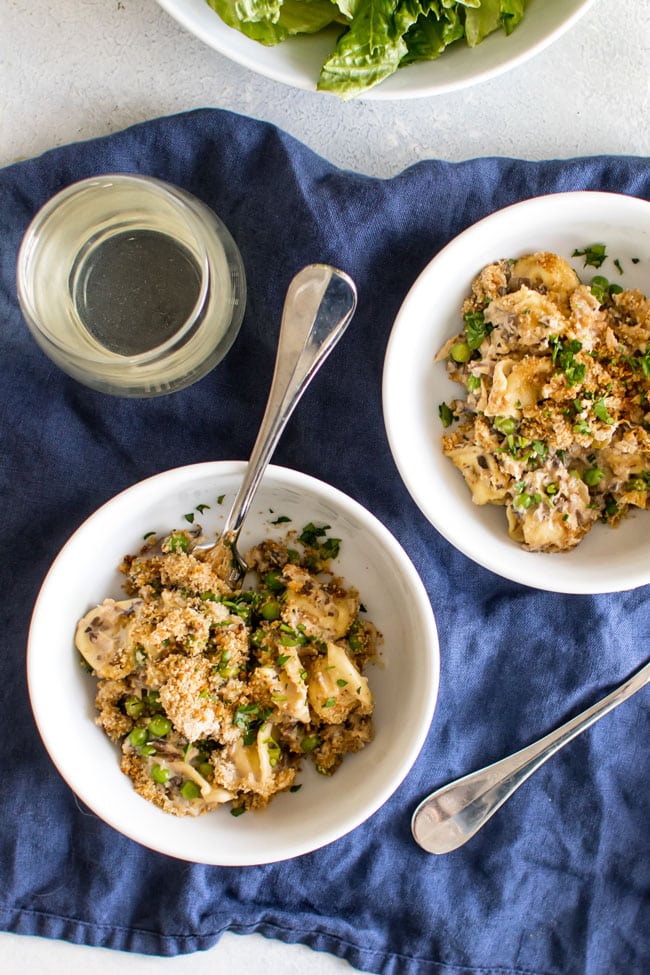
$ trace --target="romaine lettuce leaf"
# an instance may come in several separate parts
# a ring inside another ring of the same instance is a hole
[[[464,34],[464,25],[457,10],[439,7],[433,3],[429,3],[425,12],[414,24],[406,35],[408,54],[403,60],[401,66],[424,60],[431,60],[440,56],[449,45],[462,38]]]
[[[526,0],[501,0],[501,24],[507,35],[510,34],[520,22],[524,15]]]
[[[472,48],[498,29],[510,34],[524,16],[527,0],[206,0],[227,25],[266,45],[274,45],[296,34],[317,32],[334,23],[342,24],[343,30],[334,49],[321,68],[318,89],[333,92],[345,99],[358,95],[393,74],[399,67],[419,61],[436,59],[451,45],[463,39]]]
[[[345,21],[335,4],[328,0],[205,0],[227,25],[238,30],[247,36],[267,46],[273,46],[294,35],[302,33],[315,33],[332,23]]]
[[[403,36],[404,30],[396,22],[396,10],[405,0],[362,0],[350,27],[339,39],[333,52],[323,65],[318,84],[318,89],[333,92],[346,99],[367,89],[394,73],[407,52],[407,46]]]
[[[480,7],[467,10],[465,28],[467,42],[470,47],[474,47],[482,41],[491,33],[502,27],[508,35],[520,21],[524,14],[524,0],[482,0]]]

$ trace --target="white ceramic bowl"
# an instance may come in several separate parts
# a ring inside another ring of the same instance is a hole
[[[589,594],[630,589],[650,583],[650,512],[636,512],[615,529],[597,524],[571,553],[527,553],[508,537],[503,507],[475,505],[460,473],[442,453],[438,405],[459,395],[459,387],[447,378],[445,363],[434,363],[434,357],[446,340],[462,328],[460,309],[475,275],[489,262],[540,250],[553,251],[570,260],[583,281],[598,273],[617,283],[650,293],[650,203],[630,196],[585,191],[550,195],[529,200],[491,214],[453,239],[424,269],[407,296],[397,316],[387,347],[383,380],[384,421],[395,461],[408,490],[424,514],[444,537],[471,559],[501,576],[535,588],[559,592]],[[609,257],[600,270],[585,267],[581,258],[571,259],[572,252],[594,243],[605,243]],[[621,277],[612,260],[619,258],[624,272]]]
[[[336,570],[359,590],[369,616],[384,634],[380,664],[369,666],[367,673],[375,698],[376,739],[361,752],[347,757],[332,778],[320,776],[307,761],[297,781],[304,783],[300,792],[277,795],[265,811],[233,818],[227,807],[197,818],[169,816],[140,797],[118,767],[119,751],[94,723],[94,679],[82,670],[72,643],[76,619],[107,595],[120,596],[121,578],[116,568],[126,553],[139,551],[146,531],[164,533],[187,524],[181,516],[203,503],[212,507],[197,518],[206,532],[217,532],[246,468],[242,462],[215,462],[171,470],[136,484],[104,505],[81,526],[63,548],[46,577],[34,609],[28,644],[28,677],[30,697],[38,728],[54,764],[74,792],[101,818],[122,833],[152,849],[190,861],[223,865],[249,865],[283,860],[320,848],[356,828],[386,801],[406,776],[425,741],[437,699],[439,664],[437,633],[430,602],[417,572],[399,544],[374,516],[346,495],[309,476],[274,466],[269,467],[246,521],[241,540],[243,549],[267,537],[286,534],[287,524],[274,527],[270,522],[283,513],[300,529],[309,522],[331,525],[330,535],[343,539]],[[215,502],[223,494],[223,505]]]
[[[361,97],[382,100],[414,98],[450,92],[484,81],[520,64],[549,45],[574,24],[595,0],[530,0],[529,7],[523,20],[509,37],[500,30],[472,50],[463,42],[446,51],[438,60],[415,64],[403,69]],[[265,47],[224,24],[214,10],[203,0],[158,0],[159,4],[184,28],[227,57],[257,73],[300,89],[315,90],[321,66],[334,47],[338,31],[330,30],[315,35],[295,37],[273,47]]]

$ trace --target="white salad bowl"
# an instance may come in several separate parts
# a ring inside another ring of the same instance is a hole
[[[340,554],[332,566],[347,584],[357,587],[368,616],[384,634],[379,659],[365,670],[375,699],[375,740],[356,754],[348,755],[332,777],[320,776],[307,760],[297,778],[301,790],[275,796],[266,810],[234,817],[227,806],[194,818],[168,815],[139,796],[119,767],[119,750],[94,723],[95,678],[83,670],[73,643],[76,621],[107,596],[121,598],[121,576],[117,569],[125,554],[138,552],[148,531],[164,534],[187,525],[182,516],[206,504],[210,508],[195,516],[206,534],[217,533],[246,469],[242,462],[214,462],[171,470],[134,485],[98,509],[72,536],[53,563],[37,599],[30,628],[27,658],[29,693],[37,726],[52,760],[72,790],[105,822],[142,845],[180,859],[208,864],[240,866],[278,861],[313,851],[347,834],[379,809],[405,778],[425,741],[438,695],[439,653],[436,626],[428,595],[408,556],[384,526],[362,506],[339,491],[311,477],[276,466],[269,467],[246,520],[241,539],[241,551],[267,538],[285,536],[288,528],[302,529],[307,523],[330,526],[329,536],[341,538]],[[280,515],[292,521],[273,526]]]
[[[462,388],[448,379],[445,364],[434,358],[447,339],[462,330],[461,306],[477,273],[488,263],[537,251],[552,251],[569,260],[583,282],[600,273],[616,284],[650,293],[650,202],[629,196],[586,191],[555,194],[531,199],[498,211],[465,230],[434,257],[417,279],[397,315],[387,347],[383,378],[384,420],[393,456],[408,491],[433,526],[453,545],[478,564],[506,578],[537,589],[567,593],[586,594],[628,590],[650,583],[650,511],[636,511],[615,528],[597,523],[575,549],[562,553],[533,553],[524,550],[508,536],[505,512],[500,506],[474,504],[464,478],[442,452],[439,404],[461,396]],[[585,266],[583,258],[571,255],[595,243],[605,243],[608,258],[599,270]]]
[[[461,89],[492,78],[522,63],[554,42],[584,14],[595,0],[530,0],[524,18],[509,37],[500,29],[471,50],[463,41],[448,48],[439,59],[410,65],[359,97],[378,100],[405,99],[442,94]],[[159,5],[184,28],[223,55],[257,73],[299,89],[316,90],[321,66],[335,47],[338,30],[330,28],[317,34],[293,37],[273,47],[267,47],[228,27],[204,0],[158,0]]]

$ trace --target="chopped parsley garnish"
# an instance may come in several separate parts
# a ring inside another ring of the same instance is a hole
[[[597,243],[589,246],[581,250],[576,248],[571,256],[584,258],[584,267],[591,266],[598,268],[601,267],[607,257],[605,244]]]
[[[286,523],[291,521],[291,518],[285,515],[281,515],[276,519],[271,522],[271,524],[276,525]]]
[[[445,403],[441,403],[439,406],[439,415],[442,423],[445,428],[449,427],[455,418],[454,414],[449,406]]]
[[[184,532],[173,532],[167,537],[166,546],[170,552],[174,553],[183,552],[187,552],[189,548],[189,540],[187,536]]]
[[[319,527],[310,522],[303,529],[299,537],[299,541],[307,548],[312,550],[315,558],[321,561],[327,561],[330,559],[334,559],[338,556],[340,547],[340,539],[326,537],[326,533],[330,528],[329,524]],[[307,558],[306,561],[308,568],[313,568],[313,559]]]
[[[286,624],[281,624],[280,629],[282,632],[280,639],[281,646],[285,646],[292,647],[304,645],[308,642],[307,636],[299,630],[294,630]]]
[[[311,547],[318,547],[320,538],[325,536],[327,531],[332,526],[326,525],[317,528],[313,523],[309,522],[303,529],[299,537],[299,540],[303,545]]]
[[[574,424],[573,429],[575,433],[580,435],[589,436],[592,432],[590,427],[586,420],[580,419]]]
[[[602,517],[603,522],[615,517],[619,512],[619,507],[616,501],[612,495],[607,495],[605,501],[605,505]]]
[[[215,602],[221,602],[223,597],[210,590],[205,591],[200,593],[199,596],[200,600],[204,601]]]
[[[542,495],[537,492],[532,493],[524,490],[526,484],[521,484],[519,490],[519,492],[513,501],[515,505],[524,509],[527,510],[535,504],[539,504],[543,500]]]
[[[466,340],[468,346],[471,351],[475,351],[479,349],[483,341],[493,330],[494,326],[490,323],[486,322],[482,311],[477,312],[468,312],[464,316]]]
[[[646,378],[650,378],[650,346],[648,346],[642,356],[634,357],[629,357],[627,360],[632,369],[636,371],[640,370]]]
[[[609,425],[614,424],[614,419],[609,413],[605,404],[605,397],[603,397],[593,403],[593,412],[597,419]]]
[[[233,718],[233,723],[242,733],[243,743],[246,745],[251,745],[255,742],[258,730],[270,715],[272,709],[264,709],[257,703],[246,705],[242,705],[236,709]]]
[[[586,365],[575,360],[575,356],[582,348],[582,343],[575,339],[564,341],[557,336],[551,336],[548,341],[552,349],[552,361],[565,375],[567,385],[572,386],[584,381],[586,372]]]

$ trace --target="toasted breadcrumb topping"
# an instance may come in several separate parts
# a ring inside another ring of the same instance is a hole
[[[485,267],[476,277],[461,310],[465,328],[446,343],[436,357],[446,362],[449,376],[464,388],[464,396],[440,406],[440,416],[448,430],[442,437],[442,450],[463,475],[475,503],[504,506],[510,538],[529,551],[560,552],[575,548],[597,521],[616,525],[634,509],[649,507],[650,471],[650,302],[639,290],[624,290],[597,274],[587,286],[566,260],[553,253],[539,252],[514,260],[502,260]]]
[[[120,769],[131,779],[136,792],[169,814],[195,816],[230,803],[233,813],[264,808],[277,793],[291,789],[304,760],[312,761],[319,773],[332,775],[346,755],[358,751],[372,740],[373,697],[363,670],[376,654],[381,637],[362,609],[357,591],[332,574],[329,561],[338,550],[338,540],[326,537],[326,529],[309,525],[301,537],[291,533],[285,541],[268,540],[252,549],[246,559],[252,574],[244,588],[228,583],[229,563],[223,553],[193,551],[198,533],[177,532],[122,562],[126,600],[108,599],[90,610],[77,625],[75,644],[98,681],[96,694],[97,724],[121,749]]]

